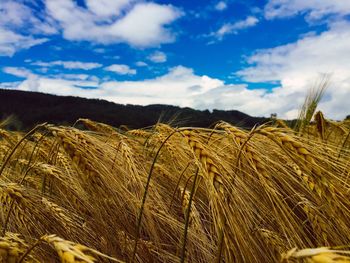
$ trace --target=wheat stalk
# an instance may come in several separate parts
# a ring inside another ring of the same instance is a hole
[[[188,144],[191,148],[203,171],[205,175],[206,174],[209,181],[212,186],[213,186],[217,193],[224,193],[223,181],[222,176],[219,172],[218,168],[209,152],[205,149],[203,145],[198,139],[195,132],[190,130],[185,130],[181,132],[185,137]]]

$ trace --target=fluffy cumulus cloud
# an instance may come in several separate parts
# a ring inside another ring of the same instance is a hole
[[[295,117],[295,102],[301,103],[304,96],[307,90],[315,85],[323,74],[331,74],[331,84],[326,93],[324,100],[319,106],[334,118],[344,118],[350,111],[350,73],[349,69],[350,61],[350,42],[350,23],[345,21],[333,23],[328,30],[318,35],[308,35],[298,40],[297,42],[258,51],[247,60],[250,66],[236,73],[247,81],[254,82],[271,82],[278,81],[282,84],[264,97],[270,101],[267,105],[271,111],[275,111],[280,113],[287,117]]]
[[[209,35],[212,36],[213,36],[219,40],[221,40],[225,37],[224,36],[231,34],[236,34],[241,30],[249,28],[255,26],[259,21],[256,17],[252,16],[248,16],[246,19],[242,20],[232,23],[227,23],[222,25],[217,31]]]
[[[167,61],[167,57],[165,53],[160,51],[155,51],[155,52],[149,55],[148,58],[151,61],[155,63],[163,63]]]
[[[168,25],[181,16],[181,11],[170,5],[164,5],[148,2],[107,0],[100,1],[94,0],[86,0],[87,8],[80,7],[72,0],[46,0],[46,5],[49,15],[58,22],[65,38],[69,40],[74,40],[79,41],[84,40],[102,44],[121,43],[127,43],[133,46],[140,47],[148,47],[170,42],[174,41],[175,37],[173,33],[169,30]],[[119,15],[124,12],[126,15]]]
[[[175,20],[182,16],[182,11],[171,5],[165,5],[138,0],[84,0],[85,7],[79,6],[75,0],[43,0],[44,7],[41,11],[32,7],[39,3],[34,1],[6,0],[0,0],[0,56],[12,56],[17,52],[48,41],[52,35],[62,34],[65,39],[76,41],[87,41],[104,44],[126,43],[135,47],[150,47],[175,41],[176,36],[169,27]]]
[[[269,0],[264,10],[266,18],[270,19],[286,17],[290,17],[299,14],[307,14],[307,18],[311,20],[317,20],[326,16],[332,15],[337,17],[346,15],[350,13],[350,1],[344,0],[306,0]]]
[[[127,65],[121,64],[114,64],[109,66],[104,68],[104,69],[108,71],[113,72],[120,75],[134,75],[136,74],[136,70],[131,68]]]

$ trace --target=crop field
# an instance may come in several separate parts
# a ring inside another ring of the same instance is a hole
[[[244,130],[224,122],[215,123],[211,128],[175,127],[161,123],[142,129],[130,130],[125,127],[116,128],[86,119],[79,119],[73,127],[42,124],[25,133],[0,129],[0,262],[228,262],[350,262],[348,247],[350,243],[350,121],[336,122],[325,119],[319,111],[313,122],[302,126],[297,130],[290,128],[282,121],[276,120],[249,130]]]

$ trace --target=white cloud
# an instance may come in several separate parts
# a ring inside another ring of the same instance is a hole
[[[0,56],[11,56],[20,50],[27,49],[50,40],[46,37],[56,34],[62,34],[65,39],[76,41],[89,41],[95,43],[105,44],[126,43],[135,47],[146,47],[159,46],[160,44],[174,42],[176,35],[169,26],[177,19],[183,15],[179,9],[171,5],[163,5],[155,3],[138,0],[84,0],[86,7],[82,7],[73,0],[42,0],[46,8],[39,7],[43,10],[38,11],[32,6],[38,6],[38,3],[34,1],[24,1],[0,0]]]
[[[63,73],[63,74],[52,75],[51,77],[55,78],[59,78],[67,80],[71,80],[88,81],[92,81],[99,82],[99,78],[95,76],[86,74],[67,74]]]
[[[17,86],[18,91],[19,90],[28,91],[40,92],[41,91],[40,87],[41,83],[41,79],[36,75],[30,75],[29,77]]]
[[[46,42],[49,40],[46,38],[39,38],[35,39],[34,37],[22,35],[0,27],[0,56],[13,56],[14,54],[20,50],[32,48],[30,47],[41,44]]]
[[[55,32],[55,29],[48,22],[44,22],[35,17],[31,9],[24,4],[14,1],[2,0],[0,3],[0,56],[13,56],[17,52],[24,49],[28,49],[33,46],[41,44],[49,40],[43,37],[36,37],[35,34],[51,34]]]
[[[148,57],[149,60],[155,63],[163,63],[167,61],[167,57],[165,53],[160,51],[156,51],[149,56]]]
[[[54,22],[50,19],[46,17],[46,18],[40,13],[34,13],[32,9],[23,3],[9,0],[2,0],[0,3],[0,27],[9,29],[14,30],[24,31],[26,36],[28,33],[37,34],[43,34],[48,35],[57,33]]]
[[[128,65],[120,64],[114,64],[104,68],[105,70],[110,71],[116,73],[120,75],[134,75],[136,74],[136,70],[135,69],[131,69]]]
[[[42,77],[36,74],[26,68],[20,67],[4,67],[2,70],[4,73],[23,78],[25,78],[29,79],[29,82],[35,79],[35,80]],[[83,81],[90,81],[99,82],[99,78],[95,76],[86,74],[75,74],[59,73],[61,74],[52,75],[46,74],[47,77],[52,77],[52,78],[68,80]]]
[[[238,21],[234,23],[227,23],[221,26],[219,30],[210,34],[210,36],[213,36],[219,40],[222,40],[225,35],[232,34],[236,34],[241,30],[255,26],[259,21],[256,17],[252,16],[248,16],[246,19]]]
[[[54,19],[58,21],[63,31],[63,35],[66,39],[79,41],[83,40],[105,44],[120,43],[124,42],[137,47],[145,47],[156,46],[160,44],[174,41],[175,36],[167,26],[181,16],[182,14],[178,9],[170,5],[163,5],[143,2],[137,3],[128,9],[124,16],[120,17],[109,17],[114,13],[116,16],[123,8],[129,4],[129,1],[104,0],[103,3],[96,0],[87,2],[88,9],[78,6],[71,0],[46,0],[46,5],[48,12]],[[104,4],[112,8],[106,11],[106,6],[102,7]]]
[[[88,62],[72,61],[55,61],[56,65],[62,65],[64,68],[69,69],[76,69],[89,70],[101,67],[103,65],[99,63]]]
[[[249,90],[246,85],[226,85],[223,81],[204,75],[196,75],[192,69],[181,66],[178,66],[173,68],[166,74],[156,78],[139,81],[108,81],[100,82],[97,80],[80,80],[76,78],[65,79],[62,75],[48,77],[33,75],[17,85],[16,89],[37,91],[61,95],[70,95],[104,99],[118,103],[146,105],[151,104],[167,104],[176,105],[184,107],[192,107],[203,110],[206,109],[237,109],[253,115],[269,115],[275,109],[269,105],[270,99],[266,97],[267,92],[264,90]]]
[[[89,70],[98,68],[102,67],[102,64],[93,62],[89,62],[73,61],[53,61],[49,62],[37,61],[38,62],[33,62],[30,64],[42,67],[46,67],[61,66],[66,69],[74,69]]]
[[[16,89],[37,91],[60,95],[70,95],[105,99],[119,103],[129,103],[145,105],[157,103],[184,106],[197,106],[204,109],[208,106],[212,107],[214,104],[210,92],[220,88],[225,84],[221,81],[207,76],[199,76],[194,74],[193,70],[182,66],[178,66],[173,68],[166,74],[157,78],[140,81],[109,81],[105,82],[72,80],[62,78],[62,76],[50,77],[35,75],[16,85]],[[236,108],[234,104],[229,103],[229,105],[217,105],[217,106],[229,108]],[[229,86],[234,91],[236,86]],[[11,84],[6,86],[14,87]],[[89,87],[89,89],[84,89],[84,87]]]
[[[73,61],[57,61],[54,63],[58,63],[55,65],[62,65],[64,68],[69,69],[76,69],[89,70],[101,67],[102,65],[103,64],[87,62]]]
[[[22,26],[25,18],[26,19],[27,19],[31,17],[31,10],[26,6],[20,3],[14,2],[15,1],[10,1],[3,0],[0,4],[0,25],[5,25]]]
[[[138,61],[134,64],[139,67],[146,67],[149,65],[143,61]]]
[[[306,14],[308,19],[313,20],[323,18],[329,15],[342,16],[346,15],[350,13],[350,1],[346,0],[288,0],[269,0],[265,7],[265,17],[268,19],[280,18],[293,16],[299,14]]]
[[[215,6],[215,9],[219,11],[223,11],[223,10],[227,9],[227,3],[223,1],[218,2]]]
[[[22,82],[0,82],[0,88],[3,89],[17,89],[18,87],[21,83]]]
[[[95,14],[99,16],[106,17],[116,16],[120,15],[121,11],[129,5],[132,1],[128,0],[86,0],[86,4],[89,10],[93,12]]]
[[[302,102],[308,88],[312,87],[317,80],[324,73],[332,73],[332,85],[328,90],[325,96],[325,100],[320,104],[320,109],[334,118],[344,118],[346,114],[350,113],[350,73],[349,69],[350,61],[350,22],[339,22],[331,25],[329,30],[318,35],[312,35],[306,36],[294,43],[258,51],[247,60],[250,66],[236,73],[247,81],[256,82],[267,82],[280,81],[281,87],[273,90],[271,94],[266,94],[265,98],[270,102],[266,106],[284,116],[290,117],[294,117],[296,106]]]
[[[94,94],[96,90],[93,88],[97,88],[99,84],[95,81],[76,80],[72,80],[59,78],[55,78],[41,77],[37,75],[33,75],[28,78],[17,86],[16,89],[26,91],[35,91],[54,94],[61,95],[68,95],[90,97],[90,95],[90,94]],[[96,96],[91,96],[91,97],[95,97]],[[86,91],[86,95],[84,94]]]
[[[25,78],[29,77],[32,73],[28,69],[24,68],[14,67],[4,67],[2,71],[5,73],[15,76]]]

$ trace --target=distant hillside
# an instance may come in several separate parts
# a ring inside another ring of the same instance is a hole
[[[239,126],[247,128],[252,127],[256,124],[265,122],[269,119],[253,117],[235,110],[229,111],[214,110],[213,112],[196,110],[189,108],[182,108],[174,106],[162,105],[153,105],[145,106],[117,104],[103,100],[95,99],[87,99],[78,97],[66,96],[58,96],[34,92],[30,92],[0,89],[0,117],[3,118],[13,114],[18,118],[20,129],[27,129],[39,123],[46,122],[57,124],[67,124],[72,125],[78,118],[86,118],[116,126],[125,125],[131,128],[139,128],[149,126],[154,124],[159,120],[162,122],[168,122],[172,121],[172,124],[178,126],[189,126],[208,127],[219,120],[223,120]]]

